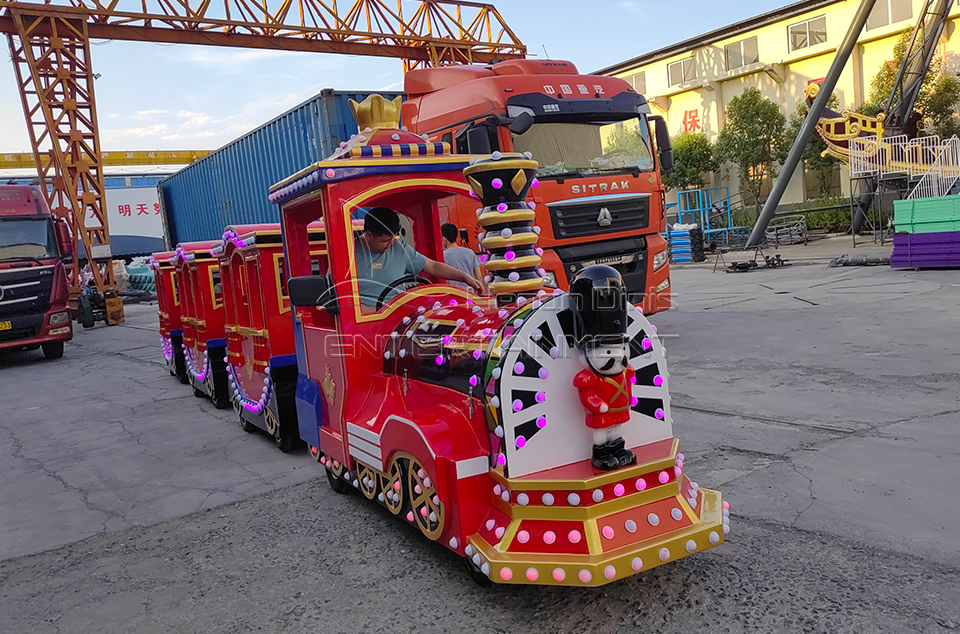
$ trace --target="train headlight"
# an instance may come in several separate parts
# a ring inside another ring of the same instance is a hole
[[[653,257],[653,270],[655,271],[662,267],[662,266],[666,264],[668,259],[666,250],[656,253]]]
[[[547,271],[543,277],[544,285],[553,288],[558,288],[557,279],[555,273],[552,271]]]

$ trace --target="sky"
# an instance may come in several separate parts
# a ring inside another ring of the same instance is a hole
[[[92,69],[101,75],[95,85],[102,151],[171,149],[212,151],[310,98],[326,87],[341,90],[402,90],[402,63],[400,59],[117,41],[92,41]],[[680,0],[668,3],[657,0],[488,0],[495,5],[506,23],[528,48],[528,57],[571,60],[581,72],[588,73],[790,3],[785,0]],[[29,152],[30,144],[9,51],[0,69],[0,152]]]

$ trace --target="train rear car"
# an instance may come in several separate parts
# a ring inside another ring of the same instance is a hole
[[[166,364],[171,374],[185,384],[189,383],[184,356],[183,343],[183,331],[181,323],[181,310],[180,299],[176,283],[175,268],[171,262],[175,251],[154,253],[151,257],[148,266],[153,271],[158,303],[159,330],[161,349]]]

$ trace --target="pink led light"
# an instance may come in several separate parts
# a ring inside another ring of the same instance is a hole
[[[670,478],[669,474],[665,471],[662,471],[659,475],[658,479],[660,483],[664,484],[668,482]]]
[[[470,377],[469,382],[471,386],[477,386],[479,381],[479,380],[477,375],[474,375]],[[475,351],[478,352],[480,351]]]
[[[723,504],[723,508],[729,510],[729,503],[726,501],[724,501]]]
[[[525,574],[527,579],[532,582],[538,580],[539,574],[537,570],[533,568],[528,568]]]
[[[565,573],[561,568],[557,568],[553,570],[553,578],[558,582],[562,582],[565,578]]]
[[[409,511],[406,516],[407,521],[409,522],[413,522],[414,520],[414,516],[412,511]]]
[[[473,352],[473,355],[475,359],[479,360],[482,356],[482,351],[478,349]]]
[[[503,185],[503,181],[499,178],[494,178],[491,182],[492,187],[495,189],[500,189]]]
[[[556,539],[556,534],[552,531],[546,531],[543,536],[543,541],[547,544],[553,544]]]
[[[665,413],[663,409],[661,408],[657,408],[654,414],[656,418],[661,420],[665,417]]]
[[[536,178],[534,178],[531,183],[531,187],[534,188],[538,187],[539,185],[539,180]]]
[[[525,368],[524,364],[521,362],[517,362],[514,367],[514,372],[517,374],[521,374],[524,372]]]
[[[329,178],[331,178],[335,176],[335,171],[332,169],[327,169],[325,173],[325,175]]]
[[[674,469],[675,476],[676,478],[680,478],[682,471],[681,467],[679,466],[675,466]]]
[[[517,541],[520,543],[527,543],[530,537],[529,533],[525,530],[520,530],[517,535]]]
[[[512,261],[516,257],[515,253],[512,251],[507,251],[504,256],[505,260]]]
[[[474,197],[474,198],[478,196],[472,188],[469,190],[469,196]]]
[[[650,339],[645,337],[642,341],[642,347],[644,350],[648,350],[652,347],[652,343]]]
[[[646,489],[646,483],[644,479],[642,478],[638,478],[635,484],[635,486],[638,491],[642,491]]]
[[[589,571],[584,569],[579,572],[578,576],[579,580],[583,583],[589,583],[592,579],[592,575]]]
[[[635,385],[637,382],[637,380],[635,376],[633,377],[631,377],[630,382],[631,385]]]
[[[426,506],[425,506],[421,508],[420,511],[421,516],[426,517],[427,517],[428,511]]]
[[[511,580],[513,574],[511,569],[505,567],[500,570],[500,575],[502,580],[507,581]]]
[[[526,443],[526,439],[524,437],[521,436],[517,437],[516,442],[517,448],[522,448],[524,447]]]
[[[655,386],[659,387],[663,385],[663,380],[662,376],[658,375],[654,377],[653,382]]]
[[[619,497],[625,494],[625,488],[623,484],[618,483],[614,488],[614,492],[615,496]]]
[[[545,402],[545,393],[543,392],[537,392],[535,397],[537,402],[541,403]]]
[[[523,409],[523,405],[522,400],[518,399],[515,399],[513,403],[513,407],[514,411],[519,411]]]
[[[502,466],[506,464],[506,459],[504,454],[499,454],[497,460],[498,464]]]
[[[537,424],[538,428],[543,428],[546,426],[547,422],[546,418],[543,416],[541,416],[537,418]]]
[[[447,345],[448,344],[451,342],[452,338],[450,335],[445,335],[442,340],[443,344]]]
[[[631,406],[635,406],[637,405],[639,401],[638,397],[632,397],[631,400]]]
[[[444,358],[442,355],[438,355],[436,358],[436,364],[438,365],[442,365],[444,362]]]
[[[499,203],[497,206],[497,210],[502,213],[506,211],[508,206],[504,203]]]
[[[536,208],[536,203],[532,201],[531,201],[527,203],[528,208],[532,210],[535,210]]]
[[[549,377],[549,372],[546,367],[541,367],[538,373],[538,375],[541,379],[545,379]]]
[[[568,534],[568,539],[571,543],[576,544],[580,542],[582,538],[582,536],[580,532],[576,530],[571,530]]]
[[[602,530],[602,535],[607,539],[612,539],[614,536],[614,529],[610,526],[604,526]]]

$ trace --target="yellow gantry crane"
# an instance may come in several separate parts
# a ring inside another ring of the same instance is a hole
[[[213,151],[207,150],[154,150],[144,151],[101,152],[101,166],[146,166],[169,165],[187,165],[208,155]],[[34,153],[1,153],[0,158],[0,169],[36,168],[35,157]]]
[[[453,0],[423,0],[405,3],[414,10],[403,11],[403,0],[356,0],[338,3],[334,0],[47,0],[41,3],[0,0],[0,32],[7,35],[33,152],[33,163],[53,211],[73,227],[75,244],[82,241],[91,261],[94,279],[105,304],[108,324],[123,321],[122,305],[114,287],[107,216],[104,204],[104,155],[100,148],[93,73],[90,58],[90,39],[102,39],[193,44],[402,58],[405,70],[423,66],[489,62],[524,57],[527,50],[491,4]],[[76,258],[70,272],[71,298],[80,295]]]

